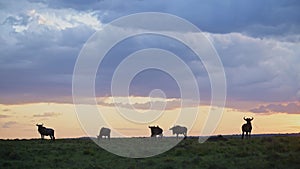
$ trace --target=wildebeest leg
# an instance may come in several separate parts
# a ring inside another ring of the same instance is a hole
[[[52,140],[54,141],[55,140],[54,131],[52,133]]]
[[[54,135],[50,135],[51,140],[53,140],[54,142],[55,138]]]
[[[178,134],[177,132],[176,137],[178,140]]]
[[[242,133],[242,139],[244,139],[244,130]]]
[[[249,139],[251,136],[251,130],[249,133]]]
[[[44,138],[44,135],[41,134],[41,140],[45,139]]]
[[[248,130],[247,134],[247,138],[250,138],[250,132]]]

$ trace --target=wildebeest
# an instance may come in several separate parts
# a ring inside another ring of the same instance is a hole
[[[176,134],[177,139],[179,134],[183,134],[185,138],[187,135],[187,128],[182,126],[177,125],[175,126],[174,126],[168,130],[172,130],[173,135]]]
[[[163,129],[162,129],[158,126],[149,126],[149,127],[151,130],[151,137],[156,137],[158,134],[161,138],[163,135]]]
[[[54,130],[53,129],[44,127],[43,124],[36,124],[37,127],[38,125],[38,132],[40,133],[41,137],[41,139],[44,139],[44,136],[50,136],[51,140],[55,140],[54,134]]]
[[[244,139],[244,133],[246,133],[246,138],[250,138],[251,133],[252,129],[251,121],[253,120],[253,117],[249,118],[244,118],[246,117],[242,118],[248,123],[242,125],[242,139]]]
[[[109,140],[110,138],[111,129],[103,127],[100,129],[99,135],[97,136],[98,140],[99,141],[102,137],[106,138],[106,136]]]

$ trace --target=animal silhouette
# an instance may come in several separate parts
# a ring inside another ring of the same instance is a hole
[[[158,134],[161,138],[163,136],[162,132],[163,134],[163,129],[162,129],[158,126],[149,126],[149,127],[151,131],[151,137],[156,137]]]
[[[176,134],[177,139],[179,134],[183,134],[185,138],[187,135],[187,128],[182,126],[177,125],[175,126],[174,126],[168,130],[172,130],[173,135]]]
[[[53,129],[44,127],[43,124],[44,123],[40,124],[36,124],[36,125],[38,128],[38,132],[40,133],[42,141],[44,138],[44,136],[50,136],[51,140],[55,141],[53,140],[55,140],[54,131]]]
[[[99,141],[102,137],[106,138],[106,136],[109,140],[110,138],[111,129],[103,127],[100,129],[99,136],[97,136],[98,140]]]
[[[253,117],[249,118],[244,118],[246,117],[242,118],[246,121],[246,123],[242,125],[242,139],[244,139],[244,132],[246,136],[246,138],[250,138],[251,136],[252,127],[251,122],[253,119]]]

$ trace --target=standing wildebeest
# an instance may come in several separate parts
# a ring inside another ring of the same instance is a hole
[[[38,132],[40,133],[41,137],[41,139],[44,139],[44,136],[50,136],[51,140],[55,140],[54,134],[54,130],[53,129],[44,127],[43,124],[36,124],[37,127],[38,125]]]
[[[242,118],[248,123],[242,125],[242,140],[244,137],[244,133],[246,133],[246,138],[250,138],[252,127],[251,122],[253,119],[253,117],[249,118],[244,118],[246,117]]]
[[[98,141],[103,137],[106,138],[106,135],[108,139],[110,139],[110,135],[111,131],[109,128],[102,127],[100,130],[99,135],[98,137],[97,135]]]
[[[163,134],[163,130],[158,126],[154,127],[156,126],[149,126],[149,127],[151,130],[151,137],[156,137],[158,134],[161,138],[163,136],[162,132]]]
[[[176,134],[177,139],[179,134],[183,134],[186,139],[187,133],[187,128],[182,126],[177,125],[175,126],[174,126],[168,130],[172,130],[173,135]]]

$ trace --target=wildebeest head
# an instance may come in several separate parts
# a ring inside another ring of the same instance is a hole
[[[149,126],[149,127],[151,130],[151,136],[162,135],[163,130],[158,126]]]
[[[182,134],[186,136],[187,132],[187,128],[183,126],[175,125],[168,130],[172,130],[173,135],[174,134],[177,134],[178,137],[178,134]]]
[[[175,125],[168,130],[172,130],[172,133],[175,134],[176,133],[175,130],[176,132],[179,126],[177,124],[175,127]]]
[[[249,118],[244,117],[243,119],[248,123],[252,123],[251,122],[254,118],[253,117]]]
[[[43,123],[41,124],[37,124],[35,125],[39,127],[37,128],[43,128]]]
[[[162,129],[158,126],[149,126],[149,127],[151,130],[154,129]]]
[[[174,126],[169,129],[169,130],[173,130],[176,126],[174,124]]]

